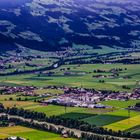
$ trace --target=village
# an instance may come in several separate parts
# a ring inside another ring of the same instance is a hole
[[[67,88],[66,90],[65,88],[65,93],[61,95],[57,96],[59,97],[52,98],[48,100],[43,101],[42,103],[47,104],[54,104],[68,106],[78,107],[93,108],[112,108],[112,106],[106,106],[99,103],[103,101],[116,100],[125,101],[129,100],[133,100],[140,99],[140,89],[135,89],[132,93],[122,92],[104,91],[88,90],[83,88],[77,89],[78,88],[73,89]]]
[[[2,95],[11,95],[16,93],[20,93],[21,96],[30,97],[41,97],[42,100],[38,100],[38,102],[42,105],[54,104],[58,105],[75,107],[94,108],[112,108],[112,106],[106,106],[100,103],[103,101],[116,100],[122,101],[133,100],[135,100],[140,99],[140,88],[138,88],[134,90],[131,92],[119,92],[103,90],[98,90],[82,88],[67,87],[63,86],[63,87],[52,86],[37,88],[39,87],[27,86],[12,87],[8,86],[2,86],[0,89],[1,96]],[[49,89],[53,90],[58,90],[63,91],[63,94],[55,94],[50,92],[50,93],[45,92],[47,93],[38,94],[34,91],[39,90],[47,90]]]

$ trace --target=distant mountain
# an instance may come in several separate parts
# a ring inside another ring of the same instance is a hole
[[[51,51],[62,50],[68,47],[72,47],[73,44],[88,45],[97,48],[101,45],[106,45],[112,47],[117,46],[127,48],[140,48],[140,0],[134,0],[136,1],[128,0],[1,0],[0,3],[0,50],[6,50],[18,48],[16,44],[19,44],[32,49],[46,51]]]

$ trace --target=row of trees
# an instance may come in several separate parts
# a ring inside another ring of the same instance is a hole
[[[81,140],[122,140],[122,138],[110,136],[98,135],[94,134],[82,133],[81,136]],[[123,140],[128,140],[124,138]]]

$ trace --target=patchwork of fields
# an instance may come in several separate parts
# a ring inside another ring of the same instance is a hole
[[[139,120],[140,112],[132,111],[130,111],[130,117],[128,112],[129,111],[123,108],[128,106],[127,105],[126,103],[121,101],[117,101],[118,105],[119,106],[113,109],[91,109],[87,108],[71,107],[67,107],[65,110],[65,107],[56,105],[52,105],[44,106],[37,103],[24,101],[2,101],[3,104],[7,107],[16,106],[20,108],[25,108],[23,109],[31,110],[44,113],[48,116],[52,116],[54,115],[59,116],[63,118],[67,118],[76,119],[87,122],[87,123],[98,126],[102,126],[106,128],[118,131],[119,130],[124,130],[126,131],[140,124]],[[108,103],[106,102],[109,106],[110,105],[116,104],[116,101],[108,101]],[[131,100],[127,102],[133,105],[137,102],[139,102],[139,100],[134,101]]]

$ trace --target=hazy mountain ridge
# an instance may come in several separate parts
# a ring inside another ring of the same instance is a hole
[[[135,1],[126,0],[126,1],[118,0],[120,1],[110,0],[58,0],[21,0],[15,0],[12,2],[9,0],[2,0],[0,4],[0,49],[5,50],[13,49],[17,47],[15,44],[16,43],[20,44],[26,47],[38,50],[47,50],[52,51],[61,50],[68,47],[70,47],[74,44],[72,43],[93,46],[93,48],[98,48],[98,45],[106,45],[111,47],[116,46],[127,48],[140,48],[140,5],[139,0]]]

